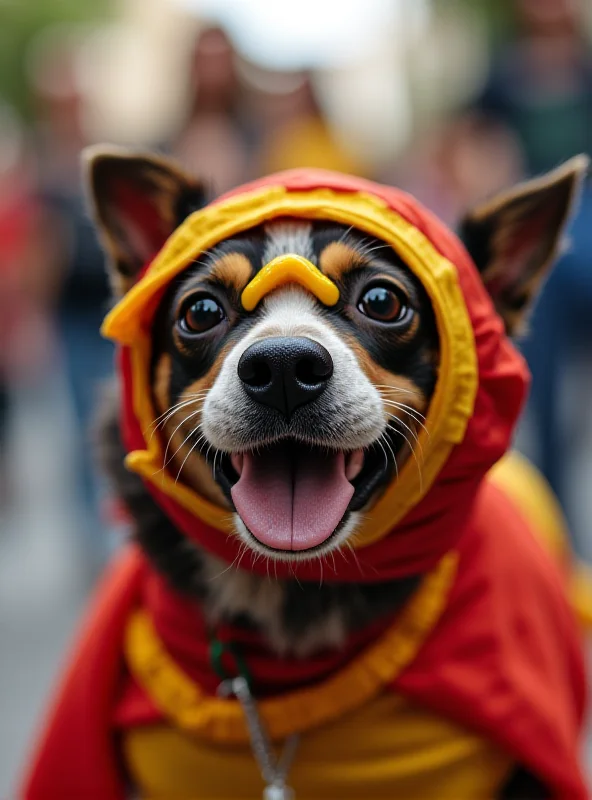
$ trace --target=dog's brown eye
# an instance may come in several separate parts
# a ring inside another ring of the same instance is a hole
[[[204,294],[187,306],[182,316],[180,322],[181,327],[185,332],[194,333],[203,333],[211,329],[220,323],[224,319],[225,315],[223,308],[217,300],[211,296]]]
[[[404,303],[396,291],[388,287],[379,285],[370,288],[363,294],[358,304],[358,309],[366,316],[374,320],[386,323],[400,322],[407,318],[409,314],[409,308]]]

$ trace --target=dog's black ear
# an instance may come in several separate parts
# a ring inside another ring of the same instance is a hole
[[[83,152],[83,159],[86,169],[86,186],[94,219],[104,248],[109,258],[110,277],[116,294],[121,296],[133,285],[140,270],[158,251],[172,232],[189,214],[205,205],[206,201],[204,189],[200,183],[191,179],[173,162],[160,156],[139,154],[116,148],[90,147]]]
[[[530,307],[560,250],[563,235],[587,172],[589,162],[587,156],[579,155],[544,176],[523,183],[472,210],[462,222],[460,232],[461,238],[479,269],[484,283],[510,335],[520,333]]]

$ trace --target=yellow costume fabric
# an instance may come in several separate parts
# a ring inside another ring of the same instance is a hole
[[[259,703],[259,709],[273,738],[304,731],[290,779],[299,800],[330,798],[418,798],[492,797],[510,772],[512,760],[489,742],[414,705],[401,696],[381,689],[412,659],[442,612],[455,572],[456,558],[450,553],[428,577],[390,631],[348,667],[323,684]],[[259,798],[263,782],[249,745],[242,710],[236,701],[204,697],[163,650],[147,617],[140,611],[133,616],[128,627],[127,654],[131,671],[172,724],[140,726],[124,734],[124,754],[132,779],[142,790],[144,800],[206,800]]]
[[[491,744],[447,721],[422,710],[399,695],[388,693],[380,696],[334,723],[310,732],[302,737],[288,780],[299,800],[365,800],[369,798],[412,800],[446,800],[492,798],[511,770],[511,759]],[[255,800],[262,795],[262,780],[249,746],[214,745],[166,726],[147,726],[127,733],[124,740],[124,754],[133,779],[143,789],[142,800]]]

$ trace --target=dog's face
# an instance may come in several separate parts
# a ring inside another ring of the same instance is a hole
[[[439,345],[433,309],[419,280],[386,243],[332,222],[277,219],[227,240],[201,255],[169,286],[153,321],[151,381],[156,430],[165,444],[164,468],[207,499],[232,511],[236,530],[246,547],[270,559],[296,560],[318,558],[347,544],[362,518],[409,457],[422,469],[417,434],[424,422],[438,376]],[[529,183],[477,210],[464,222],[464,237],[509,333],[517,328],[555,252],[584,163],[576,160],[543,181]],[[102,235],[114,263],[115,282],[120,293],[132,286],[140,267],[188,213],[204,203],[202,190],[161,159],[98,154],[91,161],[91,184]],[[267,293],[252,312],[245,311],[241,302],[242,291],[266,264],[281,254],[303,256],[339,287],[339,302],[329,309],[301,285],[289,284]]]
[[[421,467],[416,438],[437,379],[438,339],[432,310],[423,287],[388,245],[330,221],[313,223],[278,220],[228,240],[202,256],[173,283],[162,302],[154,326],[153,392],[167,445],[168,469],[203,495],[234,510],[236,530],[247,546],[270,557],[295,559],[321,555],[342,545],[356,528],[360,513],[369,508],[408,456],[413,455]],[[241,304],[242,290],[272,258],[287,253],[304,256],[337,284],[341,295],[337,305],[329,309],[301,286],[288,285],[264,297],[253,313],[246,313]]]

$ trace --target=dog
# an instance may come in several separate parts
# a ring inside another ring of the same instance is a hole
[[[164,157],[93,148],[86,156],[90,202],[108,258],[116,302],[103,331],[119,343],[119,386],[106,403],[99,435],[102,462],[131,518],[134,542],[117,560],[98,592],[22,791],[25,798],[70,797],[231,798],[360,798],[587,797],[578,751],[585,691],[580,635],[567,595],[573,570],[565,551],[556,556],[563,525],[546,488],[529,464],[505,453],[526,392],[528,372],[508,338],[518,334],[558,251],[588,165],[581,155],[543,178],[526,182],[471,211],[460,226],[460,240],[410,197],[394,189],[323,171],[292,171],[249,184],[217,200]]]

